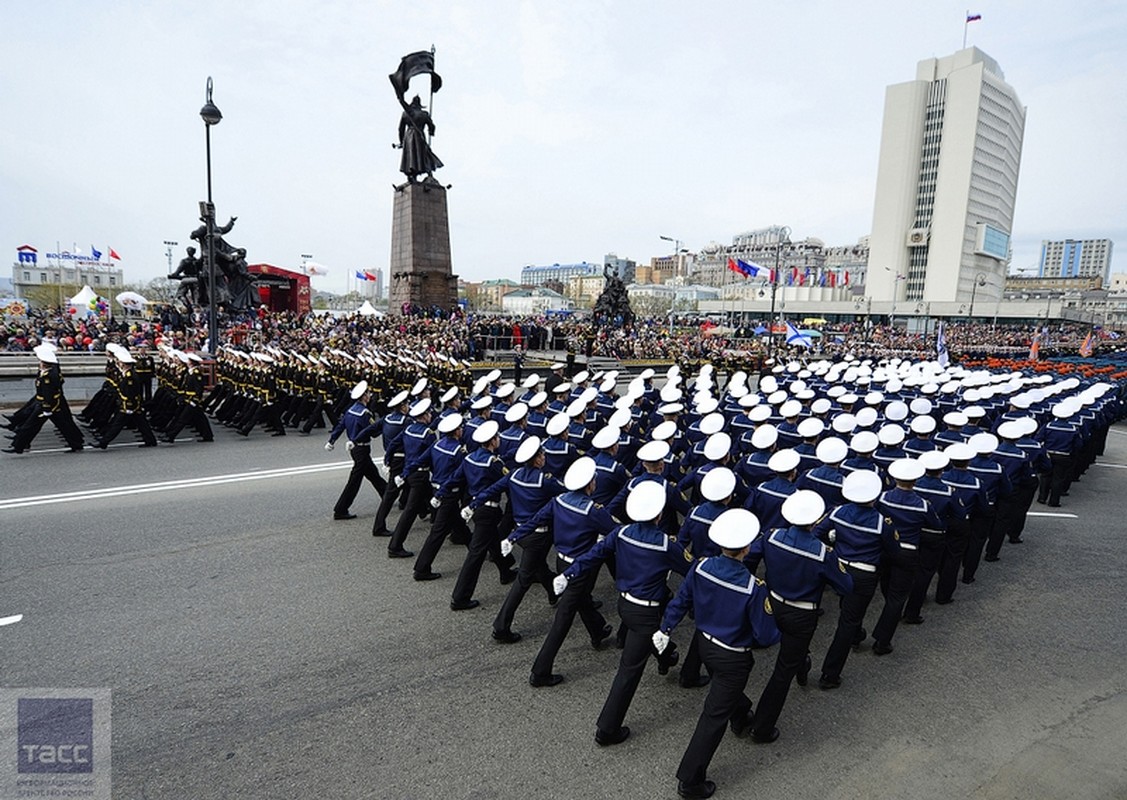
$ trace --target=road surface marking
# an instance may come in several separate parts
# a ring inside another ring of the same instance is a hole
[[[1041,512],[1029,511],[1026,516],[1041,517],[1068,518],[1078,518],[1078,515],[1064,512]]]
[[[13,616],[0,617],[0,626],[4,626],[14,624],[20,622],[24,616],[22,614],[12,615]]]
[[[18,498],[0,501],[0,510],[97,499],[113,497],[158,492],[299,475],[350,468],[351,461],[331,464],[321,464],[187,479],[129,486],[114,487],[66,493]]]
[[[1114,464],[1095,462],[1095,466],[1111,468],[1127,469],[1127,465],[1118,464]]]

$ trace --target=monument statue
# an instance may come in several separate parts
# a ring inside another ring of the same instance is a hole
[[[624,282],[618,277],[611,264],[604,264],[604,271],[605,287],[596,302],[593,312],[594,319],[597,324],[620,327],[626,325],[632,325],[635,319]]]
[[[444,165],[429,146],[428,135],[433,136],[436,127],[428,112],[421,104],[420,98],[416,95],[409,105],[405,106],[399,125],[399,146],[402,150],[400,170],[408,178],[408,182],[414,183],[419,175],[425,175],[433,179],[433,172]]]
[[[202,270],[202,261],[195,256],[196,248],[189,245],[186,249],[187,254],[179,263],[176,271],[166,276],[171,280],[175,280],[180,282],[177,293],[176,300],[185,304],[189,311],[196,305],[206,305],[206,286],[201,290],[199,283],[199,276]]]
[[[229,311],[247,310],[257,305],[257,295],[254,290],[254,279],[247,266],[246,249],[233,247],[223,237],[233,229],[237,217],[231,216],[227,224],[213,227],[213,248],[215,259],[215,303]],[[195,256],[196,248],[191,246],[187,248],[188,255],[179,264],[177,270],[167,277],[181,281],[176,300],[185,302],[190,309],[192,305],[209,306],[212,300],[209,294],[209,276],[212,270],[208,260],[207,233],[207,223],[205,218],[202,224],[191,233],[190,238],[200,245],[201,258]]]

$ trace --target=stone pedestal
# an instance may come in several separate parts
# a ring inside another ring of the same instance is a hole
[[[446,188],[436,182],[407,184],[396,190],[394,199],[389,278],[389,314],[402,315],[404,302],[427,308],[438,306],[448,312],[457,302],[457,276],[452,273]]]

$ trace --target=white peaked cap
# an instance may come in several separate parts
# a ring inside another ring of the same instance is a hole
[[[751,512],[745,509],[738,508],[727,510],[721,514],[711,523],[708,533],[709,539],[718,546],[724,549],[738,551],[746,547],[759,535],[760,525],[758,518]]]

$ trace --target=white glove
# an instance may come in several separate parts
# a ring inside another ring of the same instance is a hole
[[[565,575],[561,573],[554,578],[553,583],[553,588],[556,595],[562,595],[568,586],[569,580]]]
[[[355,445],[353,441],[349,440],[346,444],[346,450],[350,452],[354,449]]]
[[[600,543],[604,541],[606,537],[604,534],[601,534],[597,536],[597,543]]]
[[[831,529],[828,533],[827,537],[831,543],[836,543],[836,529]]]
[[[464,521],[469,522],[472,518],[474,514],[474,509],[468,506],[461,510],[460,515]]]
[[[395,486],[400,487],[404,486],[405,480],[402,475],[397,475],[394,480]]]
[[[334,443],[330,442],[327,442],[323,448],[327,451],[332,451],[334,448]]]
[[[430,500],[430,504],[432,508],[438,509],[441,505],[441,501],[437,496],[433,496]]]
[[[654,647],[658,654],[663,653],[667,647],[670,641],[669,635],[659,630],[654,633],[652,637],[652,642]]]
[[[503,539],[500,545],[500,550],[503,557],[507,557],[511,554],[513,549],[513,545],[512,541],[507,538]]]

